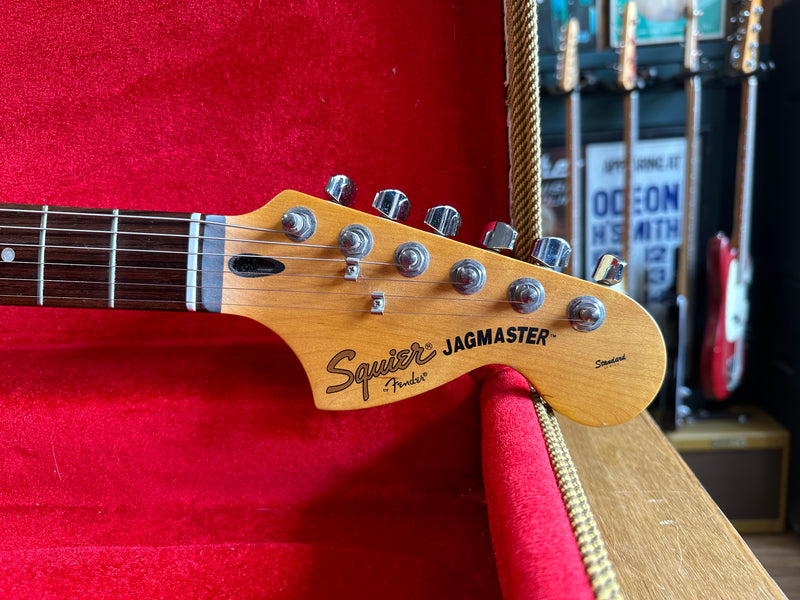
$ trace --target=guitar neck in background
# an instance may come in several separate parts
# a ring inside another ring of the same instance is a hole
[[[738,145],[734,218],[731,240],[731,246],[738,253],[739,265],[739,281],[746,281],[750,271],[750,225],[752,210],[753,176],[755,144],[755,128],[759,62],[759,36],[761,28],[760,21],[763,10],[760,0],[749,0],[740,12],[739,21],[740,25],[734,37],[734,44],[731,51],[731,68],[745,76],[741,84],[741,103],[740,124]]]
[[[583,229],[582,209],[583,197],[580,174],[581,154],[582,145],[580,131],[580,91],[576,88],[565,97],[566,119],[566,152],[569,164],[566,182],[567,209],[566,220],[566,232],[572,248],[571,261],[566,270],[568,274],[579,277],[584,277],[582,233]]]
[[[750,264],[750,258],[749,254],[751,234],[751,219],[753,199],[753,179],[755,140],[755,125],[758,81],[756,75],[751,75],[742,80],[741,89],[741,104],[740,127],[738,145],[738,156],[733,228],[731,238],[731,246],[738,251],[740,266],[740,277],[747,275]]]
[[[687,6],[687,23],[685,35],[684,70],[686,77],[684,85],[686,100],[686,122],[685,129],[686,151],[684,178],[684,211],[682,229],[682,240],[678,256],[676,272],[676,295],[683,296],[690,308],[693,303],[693,283],[696,279],[697,249],[697,216],[699,204],[700,178],[700,128],[702,97],[702,84],[699,72],[700,62],[700,53],[698,47],[698,20],[701,13],[696,7],[698,0],[690,0]]]
[[[196,214],[129,211],[7,204],[0,206],[0,279],[3,283],[0,301],[1,305],[187,311],[219,311],[223,260],[223,218]]]
[[[584,276],[583,267],[583,245],[582,241],[583,227],[582,211],[583,201],[580,175],[581,155],[582,151],[580,113],[580,77],[578,47],[580,29],[578,19],[573,17],[563,26],[561,33],[560,50],[557,62],[557,80],[559,91],[565,95],[565,143],[566,157],[569,163],[566,180],[566,199],[565,232],[572,249],[570,263],[565,270],[568,274],[580,277]]]
[[[639,101],[636,46],[637,7],[633,0],[629,0],[625,5],[622,22],[617,83],[624,93],[623,137],[624,149],[623,209],[621,251],[623,259],[628,261],[628,271],[623,284],[627,293],[636,299],[640,293],[638,275],[640,270],[636,268],[636,261],[633,256],[633,198],[636,148],[639,130]]]

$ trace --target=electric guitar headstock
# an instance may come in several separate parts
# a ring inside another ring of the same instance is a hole
[[[637,61],[636,50],[636,27],[638,19],[637,7],[633,0],[629,0],[625,5],[622,16],[617,79],[618,84],[624,91],[631,91],[638,87]]]
[[[579,65],[578,45],[579,41],[579,23],[577,18],[572,17],[562,26],[560,34],[560,49],[557,57],[556,72],[557,86],[560,92],[564,93],[568,93],[574,90],[578,85],[580,76]]]
[[[686,21],[684,45],[684,70],[688,73],[698,73],[700,62],[699,39],[699,19],[703,13],[698,7],[698,0],[687,0],[686,7]]]
[[[574,420],[591,425],[612,425],[632,418],[648,405],[661,385],[666,363],[664,344],[658,327],[645,309],[615,290],[420,230],[296,192],[286,190],[258,211],[226,219],[226,227],[237,234],[225,242],[224,255],[231,258],[223,275],[222,311],[250,317],[270,327],[290,345],[305,368],[318,408],[340,410],[378,406],[428,391],[476,368],[491,364],[507,364],[523,373],[555,410]],[[459,218],[445,208],[435,211],[430,223],[443,233]],[[256,265],[248,272],[235,272],[229,265],[241,257],[242,263]],[[395,202],[400,192],[390,191],[378,204]]]
[[[746,0],[738,15],[738,26],[733,38],[733,42],[730,52],[730,65],[733,70],[749,76],[759,69],[759,36],[761,29],[760,19],[763,12],[761,0]]]

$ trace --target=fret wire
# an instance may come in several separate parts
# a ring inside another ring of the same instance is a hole
[[[113,214],[111,238],[111,246],[109,260],[109,307],[114,309],[115,297],[116,273],[117,232],[118,226],[118,217],[119,213],[118,209],[114,209]]]
[[[41,210],[38,257],[38,268],[37,299],[38,305],[43,305],[44,293],[44,275],[46,239],[46,228],[48,213],[48,206],[44,205]]]
[[[169,222],[186,223],[190,220],[183,217],[169,217],[147,214],[125,214],[120,216],[127,219],[169,221]],[[284,231],[245,225],[222,223],[201,218],[200,223],[262,232],[273,233],[282,233]],[[62,210],[60,211],[49,211],[51,215],[67,216],[111,217],[111,213],[94,213]],[[0,205],[0,212],[32,214],[40,214],[42,210],[28,209],[11,208]],[[37,208],[42,208],[35,205],[31,205]]]

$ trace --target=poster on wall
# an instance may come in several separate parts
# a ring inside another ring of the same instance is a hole
[[[641,141],[636,145],[632,211],[633,233],[631,256],[623,257],[630,265],[626,282],[631,295],[648,308],[655,318],[661,322],[672,296],[675,277],[675,250],[681,245],[684,196],[684,164],[686,148],[684,137]],[[624,145],[620,142],[586,145],[586,165],[585,264],[590,270],[596,264],[599,257],[606,252],[620,256],[622,244],[624,157]]]
[[[564,148],[550,148],[542,150],[541,163],[542,191],[542,230],[545,235],[566,238],[566,180],[570,161],[566,160]]]
[[[641,45],[679,42],[683,41],[686,24],[685,13],[686,0],[637,0],[638,20],[636,31],[636,42]],[[718,39],[724,37],[726,22],[726,3],[722,0],[698,0],[697,4],[702,13],[697,20],[701,40]],[[620,28],[621,18],[627,0],[609,0],[609,43],[611,47],[618,47],[620,42]]]

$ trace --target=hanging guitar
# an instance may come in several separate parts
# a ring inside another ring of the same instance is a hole
[[[565,145],[566,157],[569,163],[566,180],[566,198],[565,231],[572,250],[570,264],[564,269],[567,273],[579,277],[583,276],[582,211],[583,202],[580,177],[581,153],[582,148],[580,130],[580,98],[579,81],[580,77],[578,49],[579,37],[579,23],[577,18],[571,17],[562,28],[560,51],[557,58],[556,73],[557,89],[564,95],[565,107]]]
[[[668,350],[668,366],[664,389],[659,395],[657,420],[663,429],[672,430],[682,419],[687,411],[684,402],[690,391],[686,386],[687,372],[687,356],[691,346],[691,319],[693,303],[692,285],[695,280],[694,267],[696,263],[696,226],[699,191],[701,94],[702,86],[699,71],[700,63],[698,19],[703,14],[697,7],[697,0],[689,0],[686,7],[686,20],[684,58],[684,86],[686,101],[686,122],[685,129],[686,155],[684,171],[684,210],[682,228],[682,242],[677,252],[676,267],[675,297],[667,312],[667,324],[664,331]]]
[[[666,358],[661,332],[648,313],[628,297],[606,286],[589,282],[357,211],[341,204],[287,190],[257,211],[239,217],[0,204],[0,278],[4,283],[0,302],[9,305],[202,311],[243,315],[270,327],[293,349],[306,371],[317,407],[338,410],[377,406],[420,394],[478,367],[494,363],[507,364],[524,374],[554,409],[581,423],[607,426],[629,420],[645,408],[661,386]],[[381,214],[400,219],[408,210],[408,199],[395,189],[378,193],[374,205]],[[450,206],[431,209],[426,220],[437,232],[448,233],[461,220]],[[332,185],[331,199],[345,198],[349,183]]]
[[[639,81],[637,71],[636,42],[637,8],[634,0],[630,0],[626,3],[622,17],[617,84],[623,93],[624,103],[623,130],[624,152],[623,213],[621,233],[622,239],[622,257],[629,261],[625,289],[631,297],[637,298],[640,292],[639,272],[633,259],[633,200],[635,164],[635,151],[638,140],[639,124]]]
[[[757,90],[757,72],[759,68],[759,45],[760,17],[763,11],[760,0],[749,0],[739,15],[739,25],[730,54],[730,67],[742,75],[740,125],[737,156],[736,191],[733,231],[730,240],[721,233],[710,240],[707,252],[709,309],[701,352],[700,380],[703,393],[710,399],[725,400],[740,385],[745,366],[745,334],[749,311],[748,292],[752,274],[752,266],[749,252],[752,203],[752,187],[755,140],[755,125]]]

